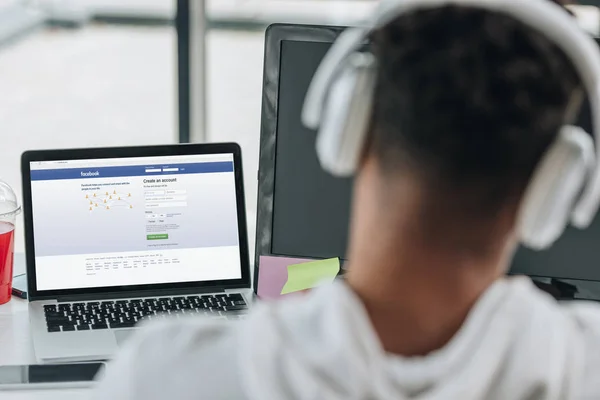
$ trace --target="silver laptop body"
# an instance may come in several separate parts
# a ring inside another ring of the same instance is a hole
[[[196,144],[184,145],[91,149],[32,151],[22,155],[23,190],[30,321],[37,362],[62,362],[109,359],[140,321],[167,318],[200,317],[242,320],[252,300],[245,211],[241,151],[237,144]]]

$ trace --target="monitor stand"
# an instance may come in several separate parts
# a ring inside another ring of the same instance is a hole
[[[579,292],[577,286],[569,283],[564,282],[554,278],[550,279],[550,282],[544,281],[539,280],[535,278],[532,278],[534,284],[539,288],[544,291],[548,293],[558,300],[574,300],[577,293]]]

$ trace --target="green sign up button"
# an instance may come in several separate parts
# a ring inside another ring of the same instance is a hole
[[[168,234],[149,234],[151,235],[147,235],[147,240],[163,240],[168,239]]]

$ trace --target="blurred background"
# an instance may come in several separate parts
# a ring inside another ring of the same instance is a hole
[[[360,20],[376,2],[372,0],[206,0],[0,0],[0,178],[10,184],[21,198],[20,154],[27,149],[136,145],[210,141],[234,141],[242,144],[243,150],[249,230],[253,252],[256,211],[256,180],[258,163],[264,30],[271,22],[294,22],[341,25]],[[24,251],[22,218],[18,221],[15,252]]]
[[[250,244],[253,253],[256,210],[256,180],[258,164],[264,31],[267,25],[274,22],[344,25],[360,23],[377,0],[0,0],[0,177],[21,194],[19,158],[26,149],[133,145],[212,141],[237,141],[243,148]],[[595,11],[588,10],[581,16],[592,31],[597,30],[600,19]],[[22,234],[17,233],[16,252],[23,252]],[[599,1],[579,1],[588,5],[600,5]],[[23,226],[20,220],[16,229],[22,232]]]

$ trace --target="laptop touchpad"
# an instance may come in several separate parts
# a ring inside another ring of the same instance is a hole
[[[117,345],[120,347],[124,346],[123,345],[127,340],[130,336],[130,335],[136,331],[135,329],[119,329],[114,331],[115,337],[116,337]]]

